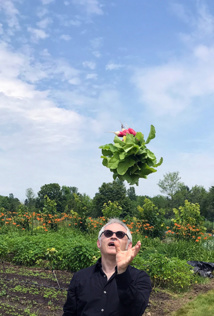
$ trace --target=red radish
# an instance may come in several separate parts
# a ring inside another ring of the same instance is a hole
[[[113,132],[119,137],[127,136],[125,135],[127,134],[133,134],[135,137],[136,133],[132,128],[127,128],[129,129],[122,129],[122,131]]]

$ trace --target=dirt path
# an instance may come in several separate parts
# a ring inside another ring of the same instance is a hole
[[[29,315],[36,316],[62,316],[62,307],[65,301],[67,292],[66,290],[69,284],[72,274],[65,271],[55,271],[56,278],[52,271],[35,268],[28,268],[21,266],[16,266],[9,263],[4,264],[4,268],[0,262],[0,315],[5,316],[25,316]],[[181,296],[168,294],[162,291],[153,291],[151,295],[149,308],[145,312],[144,316],[166,316],[177,310],[184,305],[192,300],[198,295],[204,293],[214,288],[214,279],[211,279],[209,283],[203,285],[197,284],[187,293]]]
[[[153,291],[150,298],[150,304],[149,308],[145,311],[145,316],[170,316],[172,312],[176,311],[182,307],[183,306],[190,302],[200,294],[203,294],[211,290],[214,290],[214,278],[207,280],[210,281],[206,284],[197,284],[192,287],[191,290],[181,295],[175,295],[169,294],[163,291],[157,292]]]

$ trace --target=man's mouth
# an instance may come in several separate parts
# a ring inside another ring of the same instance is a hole
[[[115,247],[115,246],[114,242],[109,242],[108,245],[110,247]]]

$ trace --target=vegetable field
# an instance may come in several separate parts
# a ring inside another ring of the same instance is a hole
[[[19,266],[9,263],[5,263],[0,265],[0,315],[9,316],[62,316],[62,307],[66,297],[68,284],[72,275],[70,272],[64,271],[54,271],[56,275],[50,270],[45,269]],[[203,284],[196,284],[187,292],[182,295],[168,292],[160,289],[153,291],[150,299],[150,303],[144,315],[147,316],[163,316],[170,315],[186,305],[185,304],[193,302],[196,297],[200,294],[210,293],[212,289],[214,292],[214,278],[208,282],[208,280]]]
[[[66,298],[67,290],[73,272],[94,264],[100,256],[96,243],[99,230],[106,222],[108,217],[118,210],[117,205],[109,202],[105,209],[106,217],[93,218],[79,215],[71,211],[67,213],[51,213],[52,201],[47,199],[48,207],[43,213],[27,212],[21,210],[17,212],[0,212],[0,315],[9,316],[39,316],[48,315],[55,316],[62,315],[62,308]],[[153,286],[153,290],[150,301],[150,305],[147,310],[145,316],[161,316],[170,315],[198,294],[205,293],[214,287],[213,279],[205,279],[195,273],[187,261],[197,261],[214,262],[214,239],[211,233],[207,233],[197,205],[187,202],[175,212],[175,217],[173,221],[166,223],[161,212],[156,209],[150,200],[145,199],[144,207],[139,207],[139,218],[132,217],[122,218],[123,222],[128,226],[133,236],[133,244],[140,240],[142,245],[139,253],[132,263],[136,267],[145,271],[150,275]]]
[[[29,315],[34,316],[40,316],[47,315],[53,316],[62,315],[62,306],[67,294],[68,281],[71,277],[71,273],[58,271],[54,274],[51,270],[47,270],[35,268],[28,268],[20,266],[16,266],[9,263],[5,263],[1,265],[0,274],[0,315],[9,316],[25,316]],[[59,289],[58,283],[60,287]]]

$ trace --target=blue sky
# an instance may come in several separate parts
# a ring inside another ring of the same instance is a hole
[[[121,122],[127,126],[148,135],[151,123],[156,127],[156,137],[148,146],[155,154],[158,160],[163,155],[164,162],[155,173],[139,181],[139,187],[135,186],[136,194],[153,196],[160,193],[157,183],[168,172],[179,171],[182,182],[189,186],[202,185],[208,190],[214,183],[214,129],[213,118],[214,106],[214,2],[206,0],[164,0],[107,0],[0,0],[0,196],[12,193],[21,200],[25,199],[26,188],[32,188],[36,195],[42,185],[55,182],[61,185],[76,186],[80,193],[85,193],[93,197],[102,183],[113,181],[112,173],[102,165],[100,146],[113,141],[114,135],[108,132],[119,130]]]

